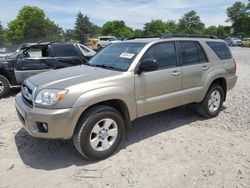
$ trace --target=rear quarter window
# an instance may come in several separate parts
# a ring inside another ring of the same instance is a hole
[[[227,45],[223,42],[206,42],[210,48],[214,51],[219,58],[219,59],[223,60],[227,59],[231,59],[232,57],[231,53]]]
[[[52,45],[54,50],[55,56],[58,57],[74,57],[79,56],[74,45],[70,44],[54,44],[56,45]]]

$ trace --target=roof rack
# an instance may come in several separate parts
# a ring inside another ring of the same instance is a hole
[[[128,40],[140,39],[144,39],[157,38],[161,38],[161,36],[146,36],[144,37],[132,37],[125,39]]]
[[[164,35],[160,38],[164,39],[177,37],[192,38],[205,38],[214,39],[218,39],[218,37],[214,35],[205,35],[189,34],[167,34],[165,35]]]

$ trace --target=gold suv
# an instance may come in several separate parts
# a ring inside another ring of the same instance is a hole
[[[32,136],[53,139],[73,139],[77,150],[88,159],[99,160],[110,156],[119,146],[125,133],[126,128],[130,127],[132,120],[150,114],[190,103],[196,104],[197,110],[201,115],[210,118],[218,115],[226,98],[227,91],[234,87],[237,79],[236,72],[236,63],[225,41],[204,36],[168,35],[161,38],[136,39],[124,41],[118,41],[109,45],[92,58],[89,62],[84,65],[44,73],[28,78],[22,86],[21,93],[16,96],[16,107],[19,118],[27,132]]]

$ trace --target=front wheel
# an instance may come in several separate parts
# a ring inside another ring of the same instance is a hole
[[[225,95],[224,91],[221,86],[217,84],[213,84],[209,89],[203,101],[199,104],[198,103],[197,109],[198,113],[205,117],[210,118],[215,117],[218,115],[221,110]]]
[[[7,78],[1,75],[0,76],[0,98],[5,97],[7,94],[8,96],[8,94],[10,90],[10,84]]]
[[[108,157],[112,155],[116,151],[120,144],[124,136],[125,128],[123,119],[120,113],[115,109],[111,107],[107,106],[97,106],[90,109],[80,118],[73,136],[73,140],[76,148],[82,155],[88,159],[93,160],[100,160]]]

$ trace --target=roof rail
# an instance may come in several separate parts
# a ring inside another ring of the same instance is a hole
[[[144,39],[157,38],[161,38],[161,36],[145,36],[143,37],[132,37],[125,39],[128,40],[140,39]]]
[[[177,37],[192,38],[205,38],[214,39],[218,39],[218,37],[214,35],[205,35],[189,34],[167,34],[165,35],[164,35],[160,38],[164,39]]]

